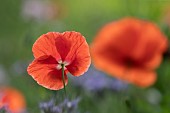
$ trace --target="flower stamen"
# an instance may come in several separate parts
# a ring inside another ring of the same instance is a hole
[[[58,65],[57,63],[56,69],[58,70],[62,69],[62,66],[64,66],[64,70],[68,69],[65,67],[67,66],[71,63],[65,61],[63,62],[62,60],[58,60]]]

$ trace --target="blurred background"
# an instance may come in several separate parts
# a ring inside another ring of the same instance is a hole
[[[147,20],[156,23],[162,31],[167,37],[170,37],[170,0],[2,0],[0,4],[0,86],[6,86],[15,88],[23,94],[25,98],[27,106],[26,109],[28,113],[40,113],[39,103],[50,100],[56,93],[57,103],[61,103],[63,91],[55,91],[51,91],[40,86],[27,74],[26,69],[29,63],[33,60],[32,50],[32,45],[39,36],[50,31],[64,32],[65,31],[76,31],[80,32],[85,36],[88,43],[90,44],[99,29],[107,23],[129,16]],[[136,86],[130,85],[121,81],[106,75],[106,74],[97,70],[92,65],[89,70],[84,76],[78,78],[70,76],[67,88],[67,93],[71,99],[80,98],[80,102],[78,104],[78,109],[80,113],[128,113],[129,111],[127,106],[129,106],[137,113],[170,113],[170,61],[169,57],[165,57],[161,65],[157,70],[158,76],[157,82],[151,87],[143,89]],[[99,84],[94,84],[94,81],[100,81]]]

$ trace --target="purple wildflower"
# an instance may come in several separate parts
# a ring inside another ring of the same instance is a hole
[[[51,99],[51,100],[47,102],[43,102],[39,104],[39,106],[42,112],[45,113],[65,113],[63,112],[70,113],[78,113],[77,109],[79,101],[80,101],[80,98],[76,98],[76,99],[71,101],[68,99],[66,99],[62,102],[56,105],[56,103],[54,99]]]
[[[42,22],[52,20],[56,18],[57,15],[58,17],[59,9],[59,8],[55,2],[46,1],[40,0],[23,0],[22,9],[22,10],[21,14],[26,21],[33,20],[35,20],[37,22]]]
[[[5,107],[1,107],[0,109],[0,113],[7,113],[6,108]]]
[[[89,69],[83,76],[76,78],[76,82],[75,79],[72,77],[70,78],[72,82],[75,86],[83,87],[84,89],[88,91],[92,91],[97,92],[102,90],[107,89],[115,91],[119,91],[127,89],[127,87],[128,85],[122,81],[114,78],[112,77],[107,76],[106,74],[100,71],[99,71],[92,66],[91,65]]]
[[[28,63],[24,61],[16,61],[13,65],[12,63],[11,70],[11,71],[17,73],[17,75],[20,75],[25,73],[28,65]]]
[[[0,85],[5,84],[8,82],[7,74],[6,71],[2,65],[0,65]]]

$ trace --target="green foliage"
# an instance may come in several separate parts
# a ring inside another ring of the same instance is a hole
[[[31,49],[34,42],[40,35],[49,31],[56,31],[60,32],[73,30],[81,32],[86,38],[89,44],[92,42],[93,38],[96,34],[100,27],[107,23],[127,16],[131,16],[148,20],[152,21],[159,25],[164,33],[169,35],[170,34],[166,27],[163,27],[165,23],[163,21],[164,15],[163,11],[168,5],[170,3],[169,0],[58,0],[63,10],[64,16],[59,18],[56,17],[55,19],[51,21],[37,22],[32,20],[28,21],[24,20],[21,14],[22,6],[22,0],[2,0],[0,4],[0,64],[6,68],[7,74],[9,81],[8,85],[16,88],[23,92],[27,102],[27,106],[29,113],[36,113],[40,112],[38,107],[38,103],[44,100],[48,100],[54,93],[54,92],[41,87],[25,72],[20,75],[18,73],[11,71],[11,67],[15,62],[20,61],[30,62],[33,58]],[[170,106],[170,81],[170,63],[169,59],[164,59],[164,61],[158,70],[158,80],[156,84],[152,88],[156,89],[161,95],[161,99],[160,103],[156,104],[149,103],[147,99],[147,92],[151,88],[145,89],[139,89],[135,87],[130,86],[128,91],[122,92],[103,91],[101,96],[100,93],[85,92],[83,89],[72,87],[70,82],[66,88],[68,95],[72,97],[81,96],[82,99],[80,103],[79,108],[82,113],[86,112],[93,113],[131,113],[133,110],[133,113],[170,113],[169,104]],[[61,89],[61,93],[63,92]]]

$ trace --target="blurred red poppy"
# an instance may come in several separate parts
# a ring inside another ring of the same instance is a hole
[[[65,86],[64,85],[62,81],[62,68],[61,70],[63,63],[65,66],[65,82],[67,85],[67,77],[66,75],[69,71],[72,75],[77,76],[79,76],[86,72],[90,64],[91,60],[89,52],[89,47],[85,39],[80,33],[72,31],[73,32],[66,32],[62,33],[56,32],[50,32],[39,37],[35,43],[34,44],[32,50],[35,58],[33,62],[28,66],[27,70],[30,75],[36,80],[39,85],[41,85],[46,88],[53,90],[57,90],[61,89]]]
[[[167,40],[166,38],[156,25],[150,22],[145,21],[133,18],[124,18],[124,19],[114,22],[108,24],[103,27],[98,34],[94,40],[91,46],[91,52],[93,59],[95,67],[102,71],[103,71],[113,76],[126,81],[137,85],[142,87],[146,87],[151,85],[155,82],[156,78],[156,73],[154,70],[160,65],[162,58],[162,53],[166,50],[167,46]]]
[[[15,89],[11,88],[0,88],[0,110],[3,106],[9,113],[21,113],[25,110],[25,106],[26,106],[25,100],[23,96],[20,92]]]

